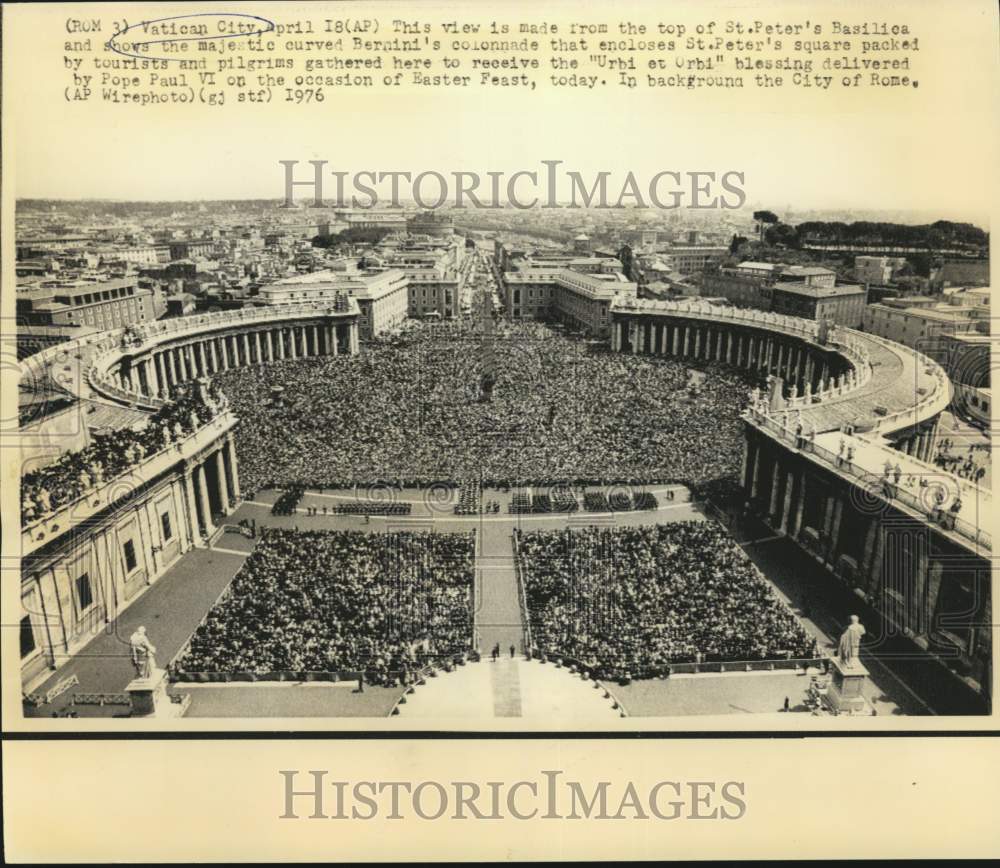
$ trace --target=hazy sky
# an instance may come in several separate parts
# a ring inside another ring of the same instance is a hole
[[[326,88],[322,105],[132,106],[103,104],[98,83],[89,102],[66,102],[63,90],[71,80],[62,60],[67,7],[43,10],[26,39],[16,14],[39,10],[8,6],[4,40],[5,65],[19,73],[7,78],[4,108],[17,197],[152,199],[273,198],[283,193],[282,159],[324,159],[340,171],[510,171],[538,169],[543,159],[562,159],[565,168],[587,174],[602,170],[647,177],[659,171],[742,171],[749,200],[775,208],[918,209],[985,223],[993,205],[993,172],[998,160],[995,107],[1000,101],[995,75],[995,16],[939,16],[928,3],[924,17],[909,12],[907,19],[922,35],[918,89],[867,89],[862,100],[850,92],[809,89],[702,91],[628,89],[508,91],[400,89],[392,92]],[[553,17],[552,6],[532,4],[534,18]],[[240,4],[241,11],[261,11],[258,4]],[[391,18],[389,5],[376,7],[383,18]],[[154,14],[169,15],[172,7],[162,6]],[[283,20],[297,17],[283,5]],[[560,8],[582,14],[577,4]]]

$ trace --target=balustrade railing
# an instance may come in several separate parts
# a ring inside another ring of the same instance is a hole
[[[757,408],[749,407],[744,417],[781,440],[817,457],[824,463],[862,483],[869,491],[890,501],[896,501],[925,516],[945,530],[952,530],[973,543],[991,550],[991,533],[933,503],[929,503],[894,480],[879,476],[857,465],[847,454],[841,455],[816,443],[814,438]],[[959,498],[991,507],[991,495],[986,491],[932,464],[907,456],[907,464],[917,463],[930,476],[947,476],[953,480]],[[932,486],[921,488],[931,496]]]

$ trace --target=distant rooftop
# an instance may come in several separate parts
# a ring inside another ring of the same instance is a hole
[[[861,294],[865,294],[863,286],[846,284],[830,287],[812,286],[794,282],[777,281],[774,285],[773,289],[779,289],[794,294],[816,298],[825,298]]]

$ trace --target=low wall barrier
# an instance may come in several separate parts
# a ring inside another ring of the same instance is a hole
[[[363,677],[366,683],[373,684],[386,680],[409,686],[421,677],[435,677],[438,669],[450,672],[457,666],[480,659],[477,651],[470,651],[447,655],[443,655],[412,670],[402,670],[350,669],[330,671],[308,670],[277,670],[220,672],[188,671],[179,668],[173,663],[168,666],[168,675],[172,683],[195,683],[316,682],[333,682],[356,681]]]
[[[545,662],[553,661],[558,666],[564,664],[603,682],[617,680],[622,687],[634,681],[668,677],[678,674],[710,674],[771,671],[805,671],[810,668],[817,668],[826,671],[828,658],[824,657],[800,658],[778,658],[761,660],[737,661],[691,661],[670,663],[659,669],[643,670],[625,679],[606,679],[601,674],[602,665],[582,662],[572,656],[559,652],[549,652],[542,649],[532,648],[532,656]]]

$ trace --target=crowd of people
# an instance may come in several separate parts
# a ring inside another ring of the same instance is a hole
[[[74,502],[89,491],[127,472],[141,460],[166,448],[196,430],[215,416],[226,400],[215,384],[192,383],[177,388],[170,402],[158,410],[139,428],[124,428],[107,433],[95,433],[87,446],[79,450],[65,453],[52,463],[24,474],[21,481],[21,509],[22,527],[51,514],[66,505]]]
[[[257,675],[279,672],[364,672],[371,683],[388,683],[403,673],[414,673],[425,663],[472,651],[473,615],[474,540],[471,534],[415,532],[365,533],[358,531],[300,531],[268,529],[223,596],[192,635],[188,648],[175,665],[177,672],[250,673]]]
[[[970,444],[964,449],[949,438],[945,438],[940,441],[934,463],[950,472],[980,485],[987,473],[987,466],[991,459],[990,443],[980,443]],[[986,457],[981,460],[981,455]]]
[[[299,484],[309,487],[343,488],[379,480],[417,485],[477,478],[487,487],[541,485],[567,481],[595,485],[679,482],[695,486],[738,473],[742,446],[740,415],[751,385],[742,371],[712,364],[693,387],[688,364],[675,359],[617,354],[559,334],[538,323],[503,324],[490,344],[470,332],[414,327],[403,336],[367,347],[361,355],[285,361],[281,364],[230,370],[217,377],[239,418],[236,439],[242,485],[248,491]],[[488,396],[481,386],[485,377],[493,384]],[[280,400],[267,403],[268,394],[281,394]]]
[[[722,526],[714,521],[686,521],[653,526],[529,532],[518,532],[518,558],[524,584],[533,645],[542,653],[568,655],[604,678],[623,679],[657,677],[669,674],[671,663],[722,661],[750,661],[811,658],[817,655],[817,645]]]

